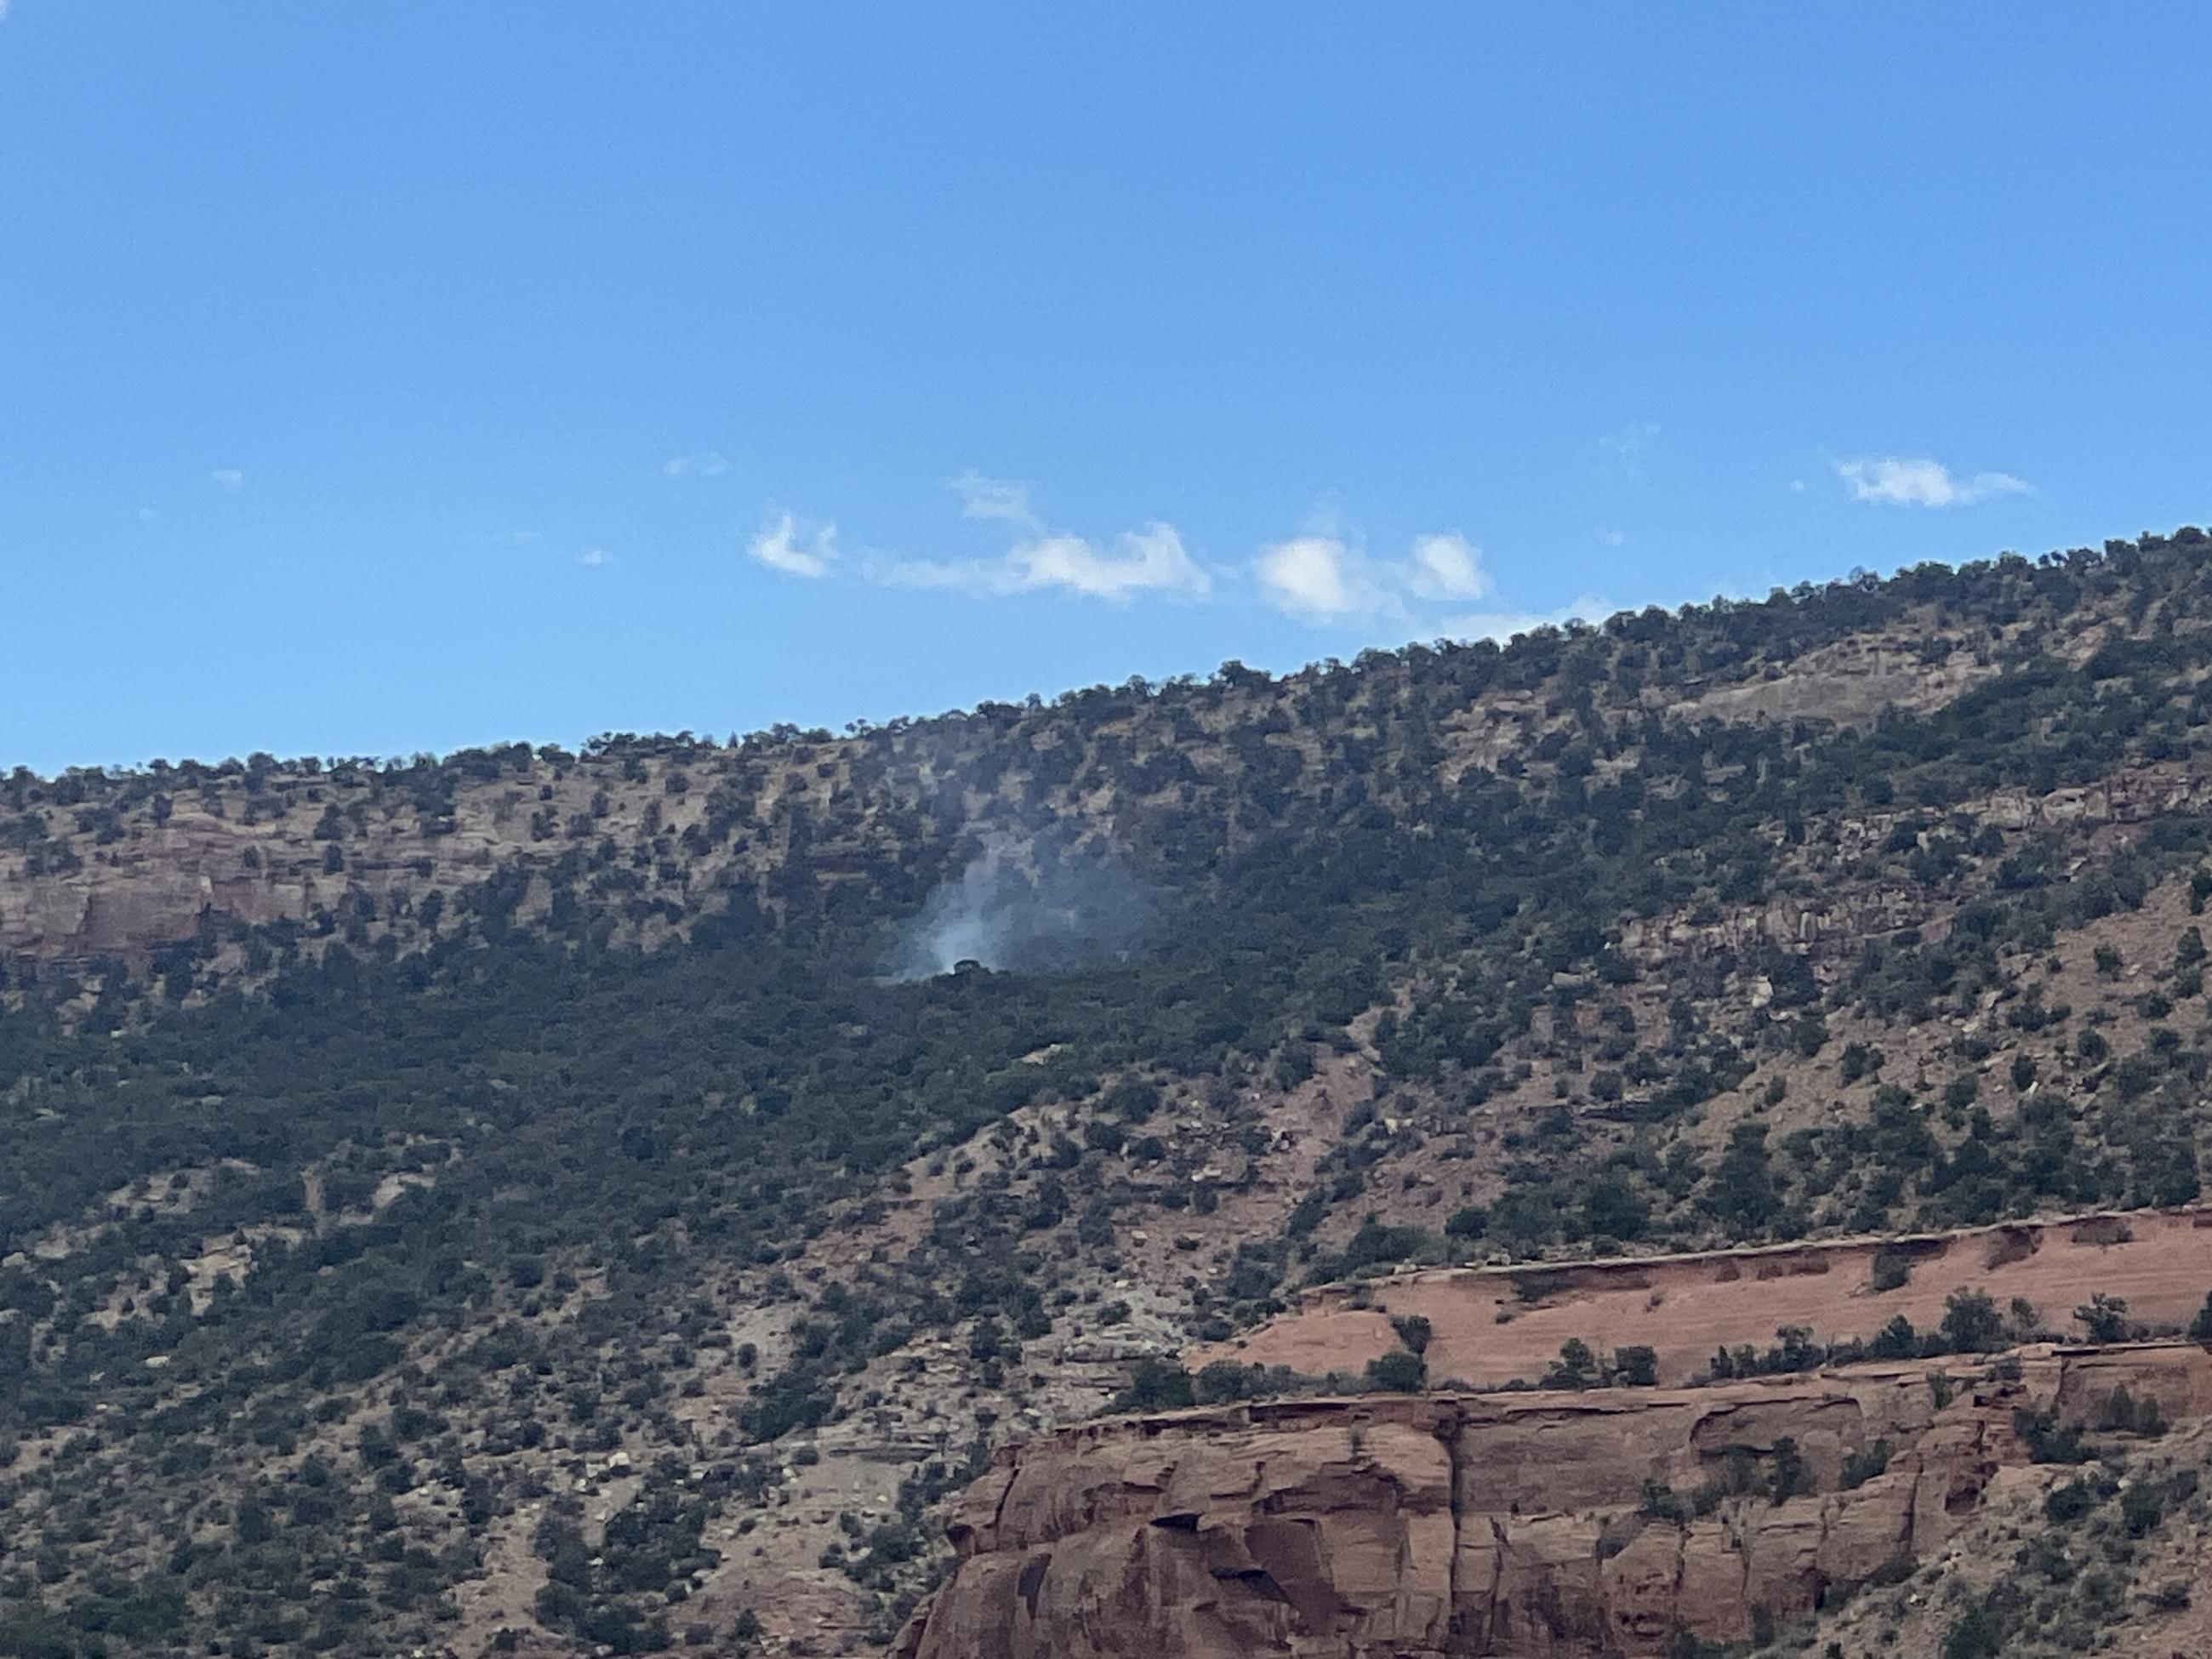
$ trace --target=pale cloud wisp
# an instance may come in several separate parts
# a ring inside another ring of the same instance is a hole
[[[724,476],[731,471],[731,463],[720,453],[710,451],[695,455],[680,455],[670,458],[662,464],[663,474],[672,478],[714,477]]]
[[[1494,590],[1494,581],[1483,564],[1480,550],[1461,533],[1453,532],[1421,536],[1415,540],[1404,579],[1407,588],[1418,598],[1439,600],[1477,600],[1487,598]]]
[[[871,569],[872,577],[890,586],[960,590],[996,595],[1055,589],[1121,605],[1142,593],[1158,592],[1189,599],[1205,598],[1212,590],[1212,576],[1190,556],[1173,526],[1156,522],[1103,544],[1064,532],[1025,538],[997,559],[944,562],[902,560],[887,562]]]
[[[1190,555],[1175,526],[1158,520],[1103,541],[1048,526],[1032,507],[1027,485],[990,478],[970,469],[948,482],[959,498],[963,519],[1012,525],[1023,534],[997,557],[945,561],[890,558],[872,562],[864,572],[870,580],[887,586],[963,591],[988,596],[1056,590],[1119,605],[1151,592],[1188,599],[1203,599],[1212,592],[1212,575]]]
[[[950,486],[961,496],[963,516],[972,520],[1010,521],[1034,529],[1042,528],[1030,504],[1028,485],[989,478],[970,468],[950,481]]]
[[[824,525],[803,538],[794,515],[787,512],[777,515],[752,537],[747,550],[755,561],[782,574],[817,580],[828,575],[838,559],[836,525]]]
[[[2002,471],[1981,471],[1965,477],[1955,477],[1945,465],[1929,458],[1891,457],[1844,459],[1835,463],[1835,471],[1856,501],[1875,504],[1942,507],[1968,505],[2001,496],[2027,493],[2032,487],[2018,477]]]
[[[997,554],[966,558],[920,558],[872,550],[848,562],[842,559],[834,523],[811,529],[787,510],[773,512],[747,544],[751,560],[785,575],[818,581],[846,571],[874,586],[997,597],[1055,592],[1120,606],[1152,595],[1194,602],[1213,597],[1222,574],[1193,555],[1176,526],[1160,520],[1103,538],[1050,526],[1033,506],[1029,486],[968,471],[947,480],[967,520],[1011,526],[1012,541]],[[1477,608],[1494,600],[1498,586],[1478,544],[1455,529],[1419,535],[1395,558],[1371,556],[1357,537],[1338,530],[1324,515],[1313,529],[1261,547],[1248,562],[1229,573],[1233,588],[1297,621],[1320,626],[1382,623],[1409,624],[1448,606],[1455,612],[1439,625],[1448,634],[1501,637],[1577,616],[1603,613],[1603,601],[1586,595],[1557,614]]]

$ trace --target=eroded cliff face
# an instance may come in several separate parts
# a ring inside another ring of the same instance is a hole
[[[2039,1349],[2018,1355],[2017,1377],[1965,1383],[1942,1405],[1924,1364],[1875,1367],[1698,1389],[1373,1398],[1255,1405],[1085,1425],[1009,1453],[963,1499],[953,1529],[961,1559],[953,1577],[902,1635],[899,1659],[1473,1659],[1473,1656],[1634,1656],[1662,1653],[1678,1631],[1720,1641],[1747,1638],[1763,1615],[1786,1622],[1890,1567],[1914,1561],[1960,1530],[2000,1483],[2039,1480],[2013,1424],[2017,1407],[2051,1408],[2065,1421],[2092,1421],[2119,1385],[2177,1420],[2212,1412],[2212,1356],[2190,1344],[2146,1344],[2094,1351]],[[1700,1516],[1688,1495],[1711,1482],[1740,1489]]]

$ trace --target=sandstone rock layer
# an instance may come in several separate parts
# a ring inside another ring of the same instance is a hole
[[[1688,1382],[1720,1346],[1769,1345],[1782,1325],[1802,1326],[1820,1342],[1869,1337],[1899,1314],[1924,1331],[1940,1324],[1951,1292],[1980,1289],[2002,1306],[2021,1297],[2045,1310],[2061,1336],[2081,1335],[2066,1315],[2101,1291],[2125,1295],[2134,1319],[2179,1330],[2197,1313],[2212,1283],[2212,1207],[2030,1219],[1950,1233],[1897,1238],[1824,1240],[1695,1255],[1481,1268],[1435,1268],[1308,1291],[1291,1310],[1229,1342],[1200,1348],[1186,1357],[1193,1370],[1214,1359],[1352,1374],[1399,1342],[1393,1320],[1419,1316],[1433,1330],[1426,1355],[1431,1376],[1484,1388],[1538,1376],[1567,1340],[1582,1338],[1608,1350],[1633,1343],[1653,1346],[1662,1382]],[[1910,1264],[1909,1281],[1881,1293],[1872,1288],[1876,1257],[1887,1253]]]
[[[1944,1389],[1919,1364],[1869,1367],[1698,1389],[1381,1397],[1257,1404],[1084,1425],[1008,1453],[963,1499],[954,1527],[957,1570],[901,1638],[899,1659],[1471,1659],[1474,1656],[1634,1656],[1662,1653],[1678,1632],[1722,1641],[1746,1638],[1762,1614],[1786,1621],[1882,1571],[1919,1559],[1966,1523],[1993,1484],[2030,1461],[2013,1425],[2022,1406],[2090,1422],[2118,1385],[2179,1419],[2212,1412],[2212,1356],[2190,1344],[2145,1344],[2095,1351],[2041,1349],[2019,1355],[2018,1376]],[[1699,1486],[1730,1489],[1717,1505],[1688,1504]]]

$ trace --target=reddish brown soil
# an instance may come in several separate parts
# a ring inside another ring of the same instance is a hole
[[[1304,1373],[1354,1372],[1397,1344],[1392,1318],[1423,1316],[1433,1328],[1427,1354],[1431,1376],[1480,1386],[1536,1377],[1571,1338],[1604,1352],[1643,1344],[1656,1349],[1662,1382],[1685,1382],[1722,1346],[1770,1345],[1782,1326],[1805,1326],[1818,1341],[1869,1337],[1899,1313],[1923,1331],[1941,1323],[1948,1296],[1962,1287],[1985,1290],[2003,1310],[2017,1297],[2036,1306],[2044,1328],[2063,1336],[2083,1334],[2072,1312],[2098,1291],[2126,1298],[2130,1318],[2154,1329],[2184,1329],[2212,1293],[2212,1209],[2055,1219],[1905,1240],[1888,1245],[1912,1260],[1910,1282],[1889,1292],[1874,1292],[1869,1279],[1881,1240],[1856,1240],[1686,1256],[1498,1268],[1431,1270],[1314,1292],[1300,1307],[1230,1342],[1190,1354],[1193,1367],[1219,1358],[1290,1367]]]

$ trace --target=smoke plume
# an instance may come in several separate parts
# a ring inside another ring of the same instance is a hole
[[[1129,873],[1097,852],[1056,845],[1046,840],[1000,834],[988,838],[957,878],[946,881],[933,894],[902,944],[897,976],[914,979],[946,973],[966,961],[994,969],[1049,971],[1122,958],[1142,944],[1155,920],[1156,908],[1146,890]]]

